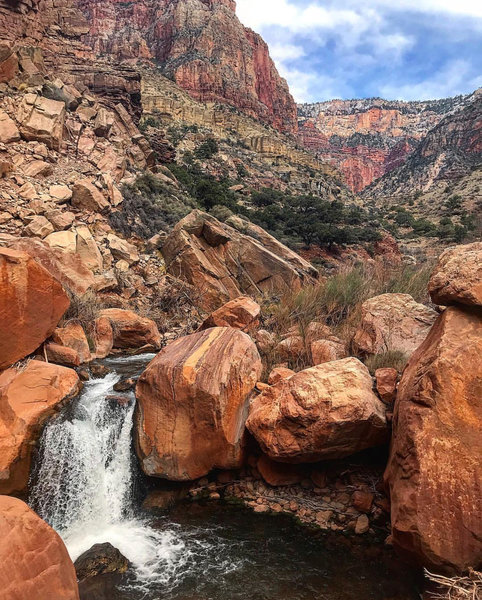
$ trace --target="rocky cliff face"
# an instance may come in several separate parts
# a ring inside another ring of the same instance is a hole
[[[285,132],[295,132],[297,128],[296,106],[285,81],[280,77],[272,60],[267,46],[260,36],[243,26],[235,14],[236,3],[231,0],[140,0],[128,3],[115,0],[100,3],[93,0],[79,0],[79,4],[91,26],[85,41],[98,53],[109,53],[119,59],[152,59],[158,63],[163,74],[174,81],[194,98],[205,102],[226,103]]]
[[[298,106],[299,124],[299,136],[303,144],[322,158],[335,165],[341,170],[347,183],[355,192],[359,192],[386,173],[402,165],[423,138],[445,115],[463,105],[467,98],[458,97],[449,99],[423,102],[405,102],[376,99],[343,101],[339,100],[313,104],[304,104]]]
[[[482,165],[482,89],[479,89],[465,100],[465,106],[459,110],[447,115],[434,127],[430,130],[403,165],[388,173],[384,177],[367,189],[366,194],[372,196],[391,196],[416,192],[426,192],[439,182],[447,185],[475,173]]]

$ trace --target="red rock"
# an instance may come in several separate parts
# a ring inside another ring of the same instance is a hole
[[[292,377],[295,373],[294,371],[288,368],[282,367],[276,367],[269,373],[268,381],[269,385],[274,385],[280,381]]]
[[[106,317],[100,317],[95,320],[94,331],[95,354],[97,359],[98,358],[102,359],[107,357],[112,351],[114,343],[114,334],[110,319]]]
[[[298,466],[279,463],[275,462],[265,455],[261,455],[257,463],[257,469],[266,483],[274,487],[278,487],[292,485],[300,483],[303,478],[303,474]]]
[[[352,504],[354,508],[360,512],[368,514],[370,513],[374,500],[374,494],[369,492],[359,491],[355,491],[352,496]]]
[[[297,373],[288,380],[283,380],[268,389],[252,401],[247,426],[260,445],[264,453],[273,459],[285,462],[299,463],[341,458],[368,448],[385,443],[388,437],[384,406],[372,391],[372,379],[366,367],[354,357],[317,366]]]
[[[256,326],[261,309],[258,303],[246,296],[241,296],[227,303],[214,312],[204,321],[199,330],[203,330],[213,327],[233,327],[245,331]]]
[[[362,306],[362,319],[353,339],[353,345],[356,352],[365,355],[381,354],[388,351],[399,351],[409,356],[416,350],[425,339],[437,317],[437,313],[433,309],[416,302],[409,294],[384,294],[367,300]]]
[[[161,351],[140,377],[136,391],[139,409],[139,416],[137,428],[137,448],[142,468],[146,474],[174,480],[193,480],[205,475],[215,468],[224,469],[238,468],[242,465],[246,418],[250,396],[261,373],[262,365],[255,345],[246,334],[231,328],[213,328],[174,341]]]
[[[482,306],[482,242],[476,242],[471,244],[460,246],[446,250],[440,257],[429,282],[429,291],[434,303],[442,305],[449,305],[456,304]]]
[[[91,28],[86,40],[98,54],[111,52],[119,59],[143,59],[153,57],[164,73],[195,98],[202,101],[230,104],[245,113],[271,124],[279,130],[290,132],[297,131],[296,105],[289,91],[286,81],[280,77],[272,60],[267,46],[260,36],[242,25],[235,14],[235,3],[231,0],[163,0],[152,5],[145,1],[122,7],[116,2],[109,0],[100,7],[92,2],[86,2],[84,6]],[[229,69],[219,68],[219,65],[230,65]]]
[[[302,284],[313,280],[317,273],[312,266],[260,228],[249,229],[246,223],[230,219],[231,225],[224,224],[208,214],[195,210],[177,224],[167,239],[162,249],[168,272],[192,285],[200,294],[200,301],[203,308],[208,311],[214,310],[224,303],[245,294],[254,298],[269,293],[280,293],[300,289]],[[241,234],[232,224],[246,231]]]
[[[313,470],[310,475],[311,480],[316,487],[322,489],[326,487],[327,481],[327,477],[326,472],[317,470]]]
[[[51,362],[71,367],[76,367],[80,366],[81,362],[78,352],[71,348],[55,343],[50,342],[45,345],[45,351],[49,362]]]
[[[45,98],[38,95],[29,93],[24,96],[16,114],[16,118],[20,125],[20,132],[23,138],[29,141],[37,141],[45,143],[48,147],[59,151],[62,143],[65,118],[65,104],[62,102]]]
[[[312,342],[311,349],[312,363],[315,365],[338,360],[347,357],[347,353],[345,343],[337,338],[333,338],[329,340],[319,340]]]
[[[301,363],[306,354],[305,342],[302,336],[298,335],[290,335],[280,342],[276,347],[276,352],[281,361],[291,362],[293,364]]]
[[[31,359],[23,370],[12,368],[6,370],[0,376],[0,493],[11,494],[25,491],[28,482],[33,444],[39,437],[42,424],[60,408],[64,402],[77,394],[80,388],[79,378],[76,372],[67,368]]]
[[[383,401],[387,404],[391,404],[395,401],[397,389],[398,375],[398,371],[393,368],[380,368],[375,373],[377,391]]]
[[[23,252],[2,248],[0,252],[0,283],[2,291],[0,295],[0,321],[2,330],[0,338],[0,371],[33,352],[50,335],[69,306],[69,300],[61,285],[41,266]]]
[[[76,351],[82,364],[90,361],[92,357],[91,356],[89,345],[86,335],[80,323],[76,321],[70,321],[64,326],[56,329],[52,335],[52,339],[55,343],[66,347]]]
[[[482,313],[480,309],[466,309],[450,307],[439,318],[425,341],[412,357],[404,373],[399,386],[393,424],[393,441],[385,479],[389,487],[392,507],[392,532],[394,545],[405,557],[432,570],[451,574],[482,566],[482,523],[479,500],[482,496],[482,480],[480,476],[482,406],[481,382],[482,378]]]
[[[101,213],[108,209],[110,205],[103,195],[89,179],[83,179],[77,181],[74,186],[72,192],[72,197],[71,201],[73,206],[86,211],[97,212]]]
[[[2,592],[2,600],[46,600],[50,598],[57,600],[79,600],[79,596],[76,573],[68,552],[60,536],[28,507],[25,503],[18,499],[0,495],[0,588]]]
[[[150,345],[154,350],[159,350],[161,343],[161,337],[157,326],[153,320],[138,315],[132,311],[114,308],[102,310],[99,314],[99,318],[107,318],[111,325],[113,332],[113,347],[117,349],[135,349]]]

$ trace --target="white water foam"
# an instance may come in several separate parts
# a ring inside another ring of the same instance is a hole
[[[131,446],[134,406],[133,395],[129,396],[130,403],[125,406],[106,399],[121,376],[111,372],[105,378],[89,381],[80,399],[65,413],[47,425],[41,439],[39,460],[32,481],[30,504],[63,538],[73,561],[95,544],[109,542],[115,547],[133,564],[139,584],[168,583],[173,574],[183,570],[190,553],[176,531],[154,529],[145,521],[136,517],[133,508],[133,490],[134,482]]]

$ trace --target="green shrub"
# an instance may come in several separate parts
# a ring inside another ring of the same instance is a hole
[[[219,148],[218,144],[216,140],[212,138],[210,138],[197,147],[194,154],[199,160],[209,160],[219,152]]]

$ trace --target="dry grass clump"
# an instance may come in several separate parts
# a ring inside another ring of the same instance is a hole
[[[295,325],[298,329],[299,333],[304,339],[307,326],[313,322],[321,322],[331,327],[335,335],[342,339],[349,347],[354,333],[360,321],[362,304],[370,298],[387,293],[401,293],[410,294],[418,302],[429,303],[427,288],[432,266],[419,267],[407,266],[391,268],[381,265],[361,265],[346,270],[313,285],[306,286],[299,291],[287,293],[280,297],[267,299],[264,303],[263,312],[266,316],[264,326],[275,334],[279,341]],[[402,371],[406,363],[406,356],[396,352],[387,352],[370,359],[369,369],[392,366]],[[306,356],[300,356],[300,364],[306,363]],[[271,362],[276,362],[277,358],[273,357]]]
[[[425,569],[425,574],[428,580],[435,586],[434,591],[430,590],[426,595],[429,600],[482,600],[482,573],[471,569],[466,577],[453,577],[451,578],[431,573]]]
[[[65,324],[70,321],[75,320],[79,322],[85,331],[92,329],[94,323],[101,309],[104,308],[95,292],[89,291],[82,296],[78,296],[69,292],[70,301],[70,305],[63,317],[61,323]]]
[[[408,355],[402,352],[395,350],[389,350],[389,351],[379,354],[367,357],[365,363],[371,374],[375,374],[376,371],[381,368],[394,368],[400,373],[403,371],[408,361]]]

